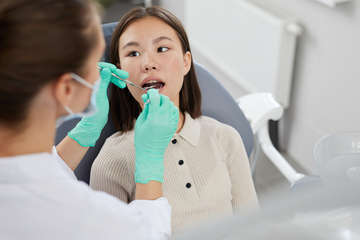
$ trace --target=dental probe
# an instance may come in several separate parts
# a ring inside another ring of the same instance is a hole
[[[130,85],[142,90],[147,91],[147,90],[153,88],[151,87],[147,87],[145,88],[141,87],[134,83],[128,80],[120,78],[120,77],[113,73],[111,73],[112,75],[113,76],[129,84]],[[102,68],[98,66],[96,67],[100,70],[102,70]]]
[[[119,79],[120,80],[125,82],[129,84],[130,85],[142,90],[147,91],[147,90],[152,88],[153,87],[148,87],[144,88],[137,85],[133,83],[132,82],[125,79],[120,78],[120,77],[113,73],[111,73],[112,75],[113,76]],[[150,100],[149,98],[144,104],[146,105],[147,104],[151,101]],[[98,66],[97,65],[98,70],[102,70],[102,68]]]

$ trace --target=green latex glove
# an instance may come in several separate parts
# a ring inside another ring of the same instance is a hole
[[[135,166],[135,182],[145,184],[152,180],[160,182],[163,182],[164,168],[164,156],[166,149],[178,126],[179,116],[179,112],[176,106],[172,103],[168,97],[160,94],[154,89],[150,89],[147,93],[142,96],[145,103],[149,100],[151,101],[145,105],[144,109],[137,119],[135,126],[135,151],[136,155]]]
[[[102,71],[103,70],[107,68],[111,70],[110,71],[121,78],[125,80],[126,79],[130,76],[129,75],[126,71],[118,69],[116,66],[110,63],[103,62],[99,62],[98,65],[101,69],[100,72],[101,78],[103,78]],[[126,87],[126,83],[115,77],[111,75],[110,81],[117,86],[122,89]],[[104,76],[105,78],[105,75]]]
[[[107,95],[107,91],[109,83],[112,82],[121,88],[126,88],[126,83],[111,75],[111,73],[114,73],[125,80],[128,76],[128,73],[122,70],[118,69],[115,65],[108,63],[101,62],[98,64],[101,69],[100,71],[101,81],[98,90],[92,94],[96,94],[96,103],[97,111],[92,115],[87,117],[83,117],[79,123],[68,134],[68,136],[78,142],[81,146],[86,147],[93,147],[100,135],[108,119],[109,103]]]

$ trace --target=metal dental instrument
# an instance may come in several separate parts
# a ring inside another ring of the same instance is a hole
[[[120,77],[113,73],[111,73],[112,75],[113,76],[119,79],[120,80],[125,82],[132,86],[133,86],[141,90],[147,91],[148,90],[152,88],[153,87],[144,87],[146,88],[141,87],[136,84],[135,84],[132,82],[125,79],[120,78]],[[150,100],[149,98],[144,104],[146,105],[147,104],[151,101]],[[98,70],[102,70],[102,68],[98,66],[97,65]]]
[[[142,88],[144,87],[139,86],[136,84],[128,80],[120,78],[120,77],[113,73],[111,73],[112,75],[113,76],[121,80],[122,81],[123,81],[130,85],[142,90],[146,91],[152,88],[153,87],[148,87]],[[102,68],[98,66],[96,67],[100,70],[102,70]]]

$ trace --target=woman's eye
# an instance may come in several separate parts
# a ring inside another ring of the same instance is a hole
[[[158,52],[165,52],[169,50],[169,48],[165,47],[159,47],[158,50]]]
[[[136,51],[134,51],[130,52],[127,56],[136,57],[134,56],[139,56],[140,54],[140,53]]]

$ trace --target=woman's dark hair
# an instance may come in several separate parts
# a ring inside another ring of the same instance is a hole
[[[159,7],[151,7],[147,8],[139,7],[131,10],[122,17],[121,18],[113,34],[110,49],[110,59],[111,63],[122,66],[119,57],[119,39],[128,26],[132,23],[140,19],[151,16],[158,18],[174,29],[181,43],[183,52],[186,53],[187,51],[191,52],[189,42],[185,31],[180,21],[172,14],[166,10]],[[120,89],[111,85],[111,98],[110,103],[112,115],[115,127],[119,131],[124,132],[132,130],[134,126],[134,122],[140,113],[141,112],[141,108],[139,104],[133,97],[127,88]],[[198,84],[193,61],[191,61],[191,66],[189,72],[184,78],[183,86],[180,92],[180,104],[179,108],[182,113],[187,112],[194,118],[201,116],[201,95],[200,88]]]
[[[25,120],[32,100],[41,88],[55,80],[63,74],[69,72],[84,74],[84,64],[91,51],[96,45],[98,41],[98,34],[94,24],[95,8],[89,0],[9,0],[0,2],[0,124],[12,127],[17,126]]]

